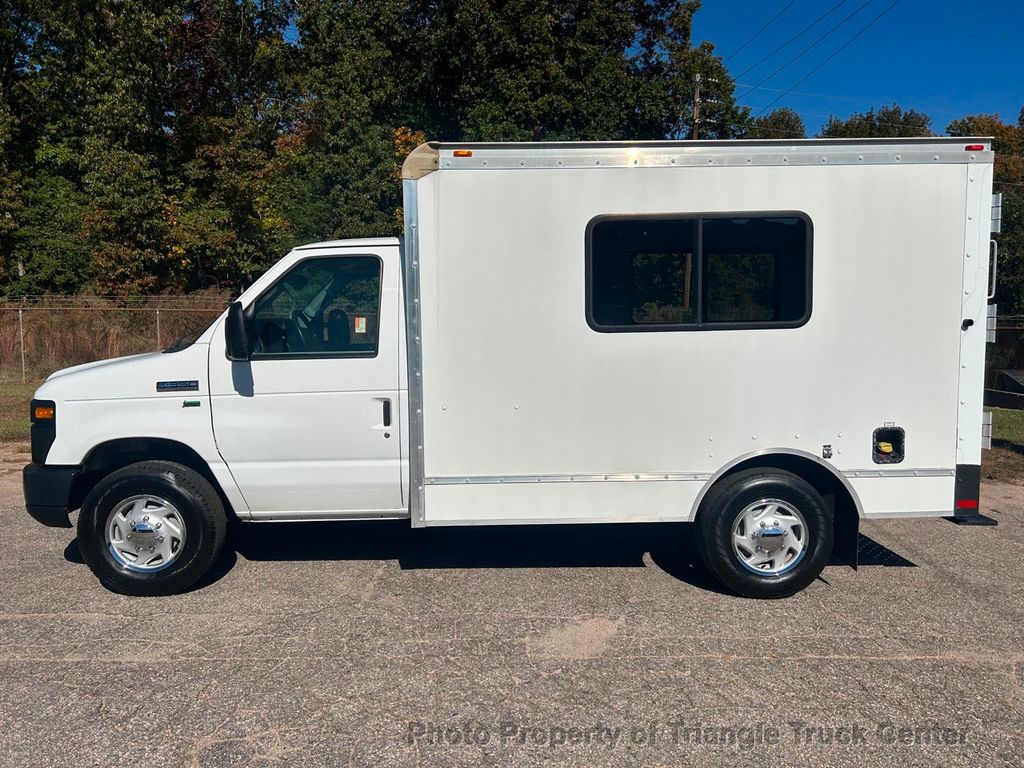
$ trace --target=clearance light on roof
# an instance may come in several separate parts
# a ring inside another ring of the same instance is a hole
[[[965,151],[984,151],[984,145],[980,144],[971,144],[965,146]]]
[[[472,157],[473,153],[472,150],[461,149],[457,149],[453,151],[453,157],[461,158]]]

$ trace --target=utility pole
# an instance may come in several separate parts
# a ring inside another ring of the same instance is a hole
[[[701,83],[701,76],[698,72],[694,77],[693,118],[691,140],[698,140],[698,129],[700,117]]]

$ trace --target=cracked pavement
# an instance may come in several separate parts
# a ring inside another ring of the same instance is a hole
[[[537,766],[783,766],[787,765],[1018,766],[1024,763],[1024,568],[1024,487],[987,485],[982,504],[1001,523],[995,528],[961,528],[943,520],[878,521],[863,525],[862,568],[832,566],[806,591],[786,601],[757,602],[722,594],[694,560],[687,528],[660,525],[410,530],[404,523],[246,525],[233,532],[216,573],[194,592],[169,598],[126,598],[105,591],[79,559],[73,531],[43,528],[26,516],[20,494],[20,455],[7,453],[0,469],[0,766]]]

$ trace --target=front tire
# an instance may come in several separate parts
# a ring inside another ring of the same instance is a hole
[[[723,479],[710,490],[702,504],[697,516],[697,538],[700,556],[708,568],[723,585],[743,596],[755,598],[780,598],[790,596],[803,589],[820,575],[831,554],[834,534],[832,516],[823,498],[809,483],[792,473],[771,469],[751,469],[738,472]]]
[[[85,499],[78,520],[79,547],[84,560],[106,588],[122,594],[141,596],[170,595],[186,590],[207,572],[220,554],[226,535],[227,520],[221,499],[209,481],[188,467],[168,461],[148,461],[130,465],[111,474],[99,482]]]

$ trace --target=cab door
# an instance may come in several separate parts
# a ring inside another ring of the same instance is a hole
[[[245,307],[249,328],[251,360],[233,363],[226,358],[223,323],[211,338],[209,375],[214,436],[219,450],[246,501],[252,518],[330,518],[404,512],[401,489],[399,422],[399,331],[400,271],[397,248],[383,248],[371,253],[364,249],[312,250],[298,259]]]

